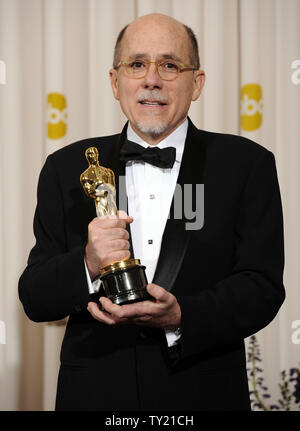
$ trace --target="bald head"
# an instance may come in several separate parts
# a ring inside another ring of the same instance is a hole
[[[200,64],[197,40],[193,31],[187,26],[169,16],[157,13],[146,15],[138,18],[123,28],[119,34],[116,42],[114,54],[113,67],[116,69],[121,60],[122,52],[122,48],[124,44],[128,44],[132,40],[137,37],[147,29],[150,29],[153,34],[159,29],[163,29],[168,33],[173,33],[178,38],[180,38],[182,44],[186,44],[188,48],[190,64],[195,66],[196,70],[200,68]]]

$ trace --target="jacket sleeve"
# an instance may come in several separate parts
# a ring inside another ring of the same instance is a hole
[[[59,320],[73,313],[80,312],[86,308],[89,298],[84,262],[84,246],[69,250],[67,246],[64,213],[64,203],[52,156],[48,156],[40,175],[38,187],[37,205],[34,218],[34,231],[36,243],[29,255],[27,266],[19,280],[19,297],[23,305],[25,312],[30,319],[37,322]]]
[[[284,253],[282,208],[274,156],[270,151],[264,151],[256,161],[246,183],[243,194],[235,227],[235,251],[233,268],[228,277],[219,281],[209,288],[200,292],[198,296],[187,297],[182,296],[177,298],[182,311],[182,357],[198,353],[205,352],[236,344],[245,338],[265,327],[273,320],[285,298],[285,292],[283,284]]]

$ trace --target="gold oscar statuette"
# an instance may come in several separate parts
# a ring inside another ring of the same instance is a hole
[[[108,265],[100,269],[100,276],[106,296],[113,302],[119,305],[150,299],[151,297],[146,290],[147,280],[145,272],[145,266],[141,265],[140,260],[129,258],[125,260],[112,262]],[[90,166],[80,175],[80,181],[87,196],[94,199],[97,217],[108,216],[117,216],[117,209],[115,201],[115,176],[113,171],[100,165],[98,159],[98,151],[96,147],[91,147],[86,150],[85,155]]]

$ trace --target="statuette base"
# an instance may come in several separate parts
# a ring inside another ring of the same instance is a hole
[[[146,300],[152,298],[146,290],[147,283],[148,284],[145,272],[145,266],[141,265],[139,259],[129,259],[125,261],[116,262],[101,269],[101,274],[100,278],[102,282],[106,296],[114,303],[119,305]]]

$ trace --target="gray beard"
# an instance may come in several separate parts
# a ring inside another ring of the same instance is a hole
[[[157,138],[164,134],[167,129],[167,127],[166,125],[162,123],[152,126],[148,126],[141,123],[137,123],[137,127],[140,132],[146,135],[148,135],[152,138]]]

